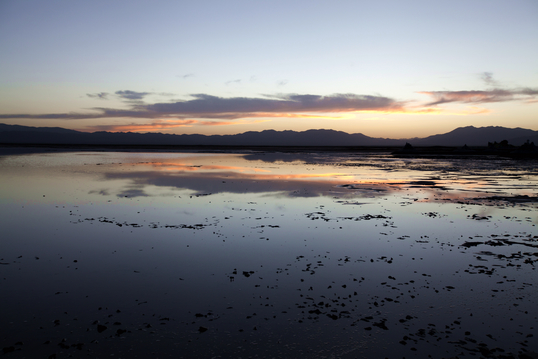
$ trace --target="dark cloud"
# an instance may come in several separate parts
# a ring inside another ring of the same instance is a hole
[[[108,97],[109,93],[103,92],[99,92],[101,93],[90,94],[86,94],[87,96],[91,98],[104,99],[104,100],[108,99]]]
[[[423,91],[418,93],[429,95],[435,100],[423,106],[433,106],[451,102],[470,103],[478,104],[483,103],[487,103],[513,101],[520,101],[533,102],[538,94],[538,89],[528,88],[522,88],[510,89],[502,88],[494,78],[492,72],[482,72],[479,77],[488,85],[492,87],[487,90],[444,91]]]
[[[424,91],[418,93],[426,94],[434,98],[434,101],[426,104],[425,106],[433,106],[445,103],[457,102],[468,103],[484,103],[501,102],[519,100],[523,101],[528,100],[533,100],[538,94],[538,89],[527,88],[513,89],[496,89],[483,91],[479,90],[465,91]]]
[[[152,93],[148,92],[138,92],[127,90],[123,90],[125,91],[117,91],[114,93],[123,99],[128,100],[132,100],[137,101],[141,100],[146,96]]]
[[[115,93],[129,100],[130,109],[118,109],[99,107],[91,109],[98,112],[89,113],[42,114],[38,115],[24,114],[0,115],[0,118],[68,119],[116,118],[120,117],[157,119],[166,117],[178,119],[193,118],[228,119],[233,119],[257,117],[300,117],[299,114],[305,113],[345,112],[368,111],[393,112],[402,111],[404,104],[388,97],[350,94],[337,94],[326,96],[307,94],[284,94],[254,98],[239,97],[225,98],[203,94],[193,94],[190,100],[165,103],[144,104],[140,101],[149,92],[119,91]]]
[[[383,196],[394,190],[386,184],[369,184],[364,187],[358,186],[350,190],[344,186],[348,183],[342,180],[330,180],[310,178],[299,175],[266,175],[243,173],[235,171],[222,171],[200,172],[192,167],[186,170],[179,167],[172,172],[150,171],[137,171],[116,173],[112,172],[104,173],[105,179],[110,180],[123,179],[132,182],[120,192],[119,196],[148,196],[143,190],[147,187],[154,187],[175,188],[192,191],[193,195],[200,194],[207,194],[209,188],[212,194],[221,193],[270,193],[274,196],[279,196],[295,198],[307,198],[325,196],[333,196],[338,192],[338,197],[343,198],[351,197],[356,198],[362,197]]]
[[[96,114],[88,113],[61,113],[57,114],[0,114],[0,119],[16,119],[20,118],[29,119],[64,119],[69,120],[74,119],[72,120],[79,119],[94,119],[106,117],[101,113]]]
[[[117,194],[117,197],[121,198],[126,197],[133,197],[131,198],[138,197],[146,197],[149,195],[145,193],[143,189],[135,188],[128,188]]]
[[[520,94],[534,97],[538,95],[538,89],[527,88],[523,88],[521,89],[520,90]]]
[[[348,94],[338,94],[330,96],[287,94],[273,97],[257,98],[247,98],[243,97],[227,98],[218,97],[205,94],[192,94],[193,100],[170,103],[159,103],[140,106],[136,109],[152,112],[170,114],[184,114],[188,115],[205,114],[227,114],[234,113],[238,114],[264,112],[345,112],[367,110],[393,110],[402,106],[394,100],[386,97]]]

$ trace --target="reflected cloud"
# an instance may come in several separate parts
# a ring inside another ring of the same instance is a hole
[[[139,186],[142,187],[142,188],[129,188],[121,191],[121,192],[117,194],[117,197],[146,197],[150,196],[142,189],[144,187],[143,186]]]
[[[160,170],[121,172],[104,172],[105,180],[130,180],[129,188],[122,191],[120,195],[132,197],[141,196],[147,196],[149,191],[143,191],[148,186],[162,187],[193,191],[191,195],[204,195],[220,193],[267,193],[275,196],[296,197],[313,197],[326,196],[350,198],[370,198],[384,196],[396,191],[415,188],[443,191],[448,190],[445,186],[433,181],[396,181],[392,180],[360,181],[354,174],[332,172],[326,173],[273,174],[266,170],[232,166],[196,166],[180,163],[152,163],[151,168]]]
[[[268,152],[262,153],[256,153],[245,155],[243,158],[248,161],[261,161],[269,163],[282,162],[307,162],[308,160],[313,158],[312,154],[306,153],[290,153]]]
[[[272,193],[277,196],[294,197],[347,196],[369,197],[374,194],[378,195],[382,192],[393,190],[391,186],[371,184],[367,187],[361,188],[355,188],[353,192],[348,189],[344,180],[328,180],[321,177],[334,177],[334,173],[323,175],[299,174],[295,175],[267,175],[240,173],[231,171],[227,172],[222,171],[216,172],[186,172],[178,173],[155,171],[137,171],[128,173],[105,173],[105,178],[110,180],[121,179],[128,179],[136,186],[152,186],[173,188],[193,191],[193,195],[224,193],[235,193],[239,194],[250,193]],[[129,196],[137,196],[133,191]]]
[[[192,195],[223,193],[270,193],[275,196],[300,197],[333,196],[356,197],[369,197],[386,193],[399,189],[397,184],[387,182],[371,183],[359,183],[354,175],[344,172],[311,172],[305,167],[298,173],[283,172],[280,168],[268,169],[246,166],[211,164],[196,165],[187,161],[158,162],[140,163],[134,164],[132,171],[124,172],[104,172],[105,180],[128,180],[129,188],[121,191],[121,195],[131,197],[148,195],[151,191],[146,188],[150,186],[171,188],[192,191]]]
[[[105,92],[99,92],[101,93],[88,94],[90,93],[86,94],[86,95],[91,98],[101,99],[103,100],[107,100],[108,98],[109,93]]]
[[[170,162],[152,162],[151,165],[153,167],[158,167],[166,171],[196,171],[219,170],[229,170],[241,172],[247,171],[260,172],[269,172],[271,171],[252,167],[231,166],[213,165],[194,165],[190,163]],[[148,165],[144,163],[140,163],[135,166],[139,166],[141,165],[146,166]]]
[[[342,172],[334,171],[342,158],[333,155],[328,168],[325,163],[318,163],[311,154],[310,162],[300,161],[309,157],[302,154],[229,155],[201,156],[195,154],[180,161],[173,157],[166,161],[143,162],[131,164],[128,171],[105,170],[102,174],[107,181],[120,180],[122,186],[116,191],[119,197],[133,197],[162,196],[163,189],[187,191],[194,196],[208,195],[221,193],[244,194],[261,194],[269,196],[293,198],[324,197],[332,197],[344,204],[361,205],[365,203],[364,199],[378,198],[397,193],[418,202],[449,202],[476,203],[485,201],[494,194],[507,193],[516,187],[526,195],[528,191],[515,179],[508,178],[503,183],[503,188],[499,188],[498,175],[493,182],[484,168],[480,175],[469,174],[468,171],[484,167],[478,163],[474,164],[477,168],[462,168],[460,172],[455,170],[448,174],[444,173],[448,165],[457,163],[438,161],[435,167],[428,161],[413,161],[413,169],[408,162],[392,161],[387,163],[384,158],[368,157],[349,166],[345,164]],[[272,163],[271,167],[259,168],[250,161],[264,157],[266,163]],[[110,194],[111,190],[92,191],[105,196]],[[280,166],[274,165],[275,161],[284,161]],[[334,170],[329,172],[323,172],[328,169]],[[223,164],[212,164],[217,161]]]
[[[94,190],[87,192],[90,194],[97,194],[105,196],[109,196],[110,194],[109,190],[107,189],[104,189],[100,190]]]
[[[195,196],[222,193],[246,194],[251,193],[267,194],[272,196],[294,198],[303,198],[324,196],[347,199],[343,204],[365,204],[350,199],[383,197],[395,192],[411,190],[410,195],[417,191],[428,196],[420,196],[419,202],[447,201],[452,202],[468,202],[480,195],[484,196],[487,192],[477,184],[473,183],[469,188],[461,188],[465,183],[460,183],[458,188],[451,187],[452,181],[411,180],[403,181],[386,180],[368,181],[359,181],[355,176],[338,173],[312,174],[268,174],[246,173],[231,171],[197,171],[195,168],[178,171],[145,171],[121,172],[108,172],[103,175],[108,180],[127,180],[131,182],[128,188],[120,192],[119,196],[137,197],[150,195],[149,186],[172,188],[180,190],[190,190]]]

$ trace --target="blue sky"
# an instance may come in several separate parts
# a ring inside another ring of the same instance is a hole
[[[33,126],[57,126],[86,131],[126,131],[178,133],[227,134],[268,129],[285,130],[332,129],[378,137],[419,137],[445,132],[466,125],[521,127],[538,130],[538,2],[481,0],[453,1],[195,1],[21,1],[1,0],[0,8],[0,122]]]

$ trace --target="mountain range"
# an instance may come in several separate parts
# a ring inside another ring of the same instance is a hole
[[[528,141],[538,143],[538,131],[520,128],[492,127],[478,127],[470,126],[457,128],[449,132],[421,138],[395,139],[370,137],[360,133],[351,134],[340,131],[322,129],[302,131],[284,131],[266,130],[259,132],[252,131],[234,135],[164,134],[160,133],[104,132],[97,132],[89,133],[57,127],[35,127],[15,125],[0,124],[0,144],[24,144],[99,145],[117,145],[140,146],[155,145],[184,146],[322,146],[403,146],[407,141],[414,146],[487,146],[489,142],[498,142],[506,140],[512,145],[519,146]]]

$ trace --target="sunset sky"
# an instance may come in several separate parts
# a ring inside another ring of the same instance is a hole
[[[518,127],[538,130],[538,0],[366,1],[278,1],[135,1],[68,1],[0,0],[0,123],[34,126],[55,126],[85,131],[126,131],[171,133],[230,134],[269,129],[284,130],[331,129],[377,137],[402,138],[423,137],[470,125]]]

